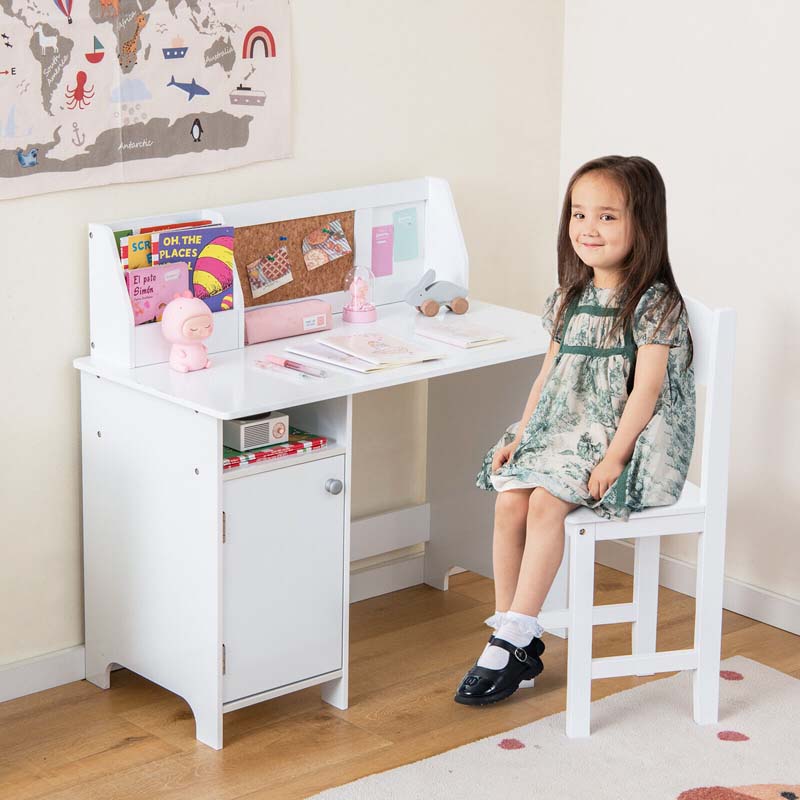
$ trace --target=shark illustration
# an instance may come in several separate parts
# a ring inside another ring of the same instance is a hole
[[[191,83],[184,83],[176,82],[173,75],[170,82],[166,86],[175,86],[183,91],[187,92],[189,102],[196,95],[209,95],[209,91],[205,88],[197,84],[195,78],[192,79]]]

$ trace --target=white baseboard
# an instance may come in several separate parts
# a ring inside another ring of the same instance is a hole
[[[724,581],[723,608],[800,636],[800,601],[726,576]],[[658,584],[692,597],[696,597],[696,565],[661,554]],[[634,554],[634,544],[617,540],[596,542],[596,562],[629,574],[633,574]]]
[[[77,646],[0,666],[0,703],[85,678],[84,645]]]
[[[350,603],[424,583],[424,552],[414,554],[392,559],[384,563],[375,564],[357,571],[351,572],[350,583]]]
[[[800,636],[800,601],[730,578],[724,578],[723,608]],[[420,553],[410,557],[389,560],[385,563],[375,563],[357,573],[351,574],[351,602],[364,599],[422,583],[424,554]],[[696,566],[662,554],[660,558],[659,584],[666,588],[694,597],[696,592]],[[596,563],[633,575],[634,545],[621,541],[602,541],[597,543]],[[462,568],[454,568],[450,574],[464,572]]]
[[[353,520],[351,524],[351,536],[350,549],[351,569],[353,563],[377,556],[384,558],[387,553],[428,541],[430,534],[430,505],[426,503]]]
[[[80,646],[9,664],[0,667],[0,703],[9,700],[85,678],[84,647]],[[424,583],[424,552],[400,553],[386,553],[384,558],[373,556],[352,565],[350,580],[350,603],[417,585]],[[800,636],[800,601],[727,577],[724,583],[723,605],[726,609]],[[414,520],[415,533],[397,538],[398,525],[393,511],[359,522],[359,534],[367,540],[374,534],[373,541],[384,541],[408,546],[412,541],[423,542],[428,539],[428,532],[417,527],[427,518],[427,505],[413,509],[403,509],[399,512],[405,521]],[[696,566],[662,554],[660,561],[659,585],[695,597]],[[622,541],[602,541],[597,543],[596,562],[628,574],[633,574],[634,548],[632,544]],[[462,568],[454,568],[450,574],[464,572]],[[360,553],[371,552],[367,547],[361,546]]]
[[[800,601],[726,576],[724,583],[723,608],[800,636]],[[375,555],[367,561],[362,569],[354,564],[351,576],[351,603],[360,600],[423,583],[423,552],[398,558],[399,553],[386,553],[383,558]],[[428,541],[429,533],[424,528],[429,518],[429,506],[425,505],[377,515],[358,522],[360,541],[408,543]],[[696,565],[661,554],[660,560],[659,585],[694,597],[696,589]],[[596,562],[629,574],[633,574],[634,545],[624,541],[615,540],[597,542]],[[413,523],[413,533],[398,538],[396,532],[400,521]],[[465,570],[453,568],[451,575]],[[361,552],[369,552],[365,546]]]

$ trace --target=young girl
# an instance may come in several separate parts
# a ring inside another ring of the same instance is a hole
[[[493,546],[496,612],[485,621],[495,632],[475,665],[465,674],[454,698],[459,703],[482,705],[502,700],[542,671],[543,629],[536,619],[564,555],[564,517],[581,504],[604,518],[627,520],[631,511],[674,503],[680,496],[691,458],[695,428],[695,395],[691,340],[686,309],[672,273],[667,250],[665,185],[652,162],[640,157],[607,156],[583,164],[570,179],[563,204],[558,239],[558,288],[546,299],[542,321],[552,340],[521,417],[487,454],[476,482],[480,488],[497,491]]]

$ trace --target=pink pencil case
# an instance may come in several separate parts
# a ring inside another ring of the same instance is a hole
[[[332,327],[332,308],[330,304],[320,299],[309,299],[285,304],[258,308],[245,312],[245,340],[248,345],[280,338],[290,337],[305,333],[327,330]]]

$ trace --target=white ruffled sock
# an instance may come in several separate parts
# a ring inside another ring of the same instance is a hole
[[[495,611],[494,615],[485,620],[486,625],[496,628],[496,636],[521,647],[528,645],[534,636],[540,638],[544,630],[537,618],[512,611],[504,612]],[[487,644],[476,665],[492,669],[502,669],[507,665],[510,654],[503,648]],[[534,686],[534,678],[521,682],[520,687]]]
[[[494,614],[487,618],[484,623],[495,630],[499,629],[505,620],[505,614],[508,612],[502,612],[495,610]]]

